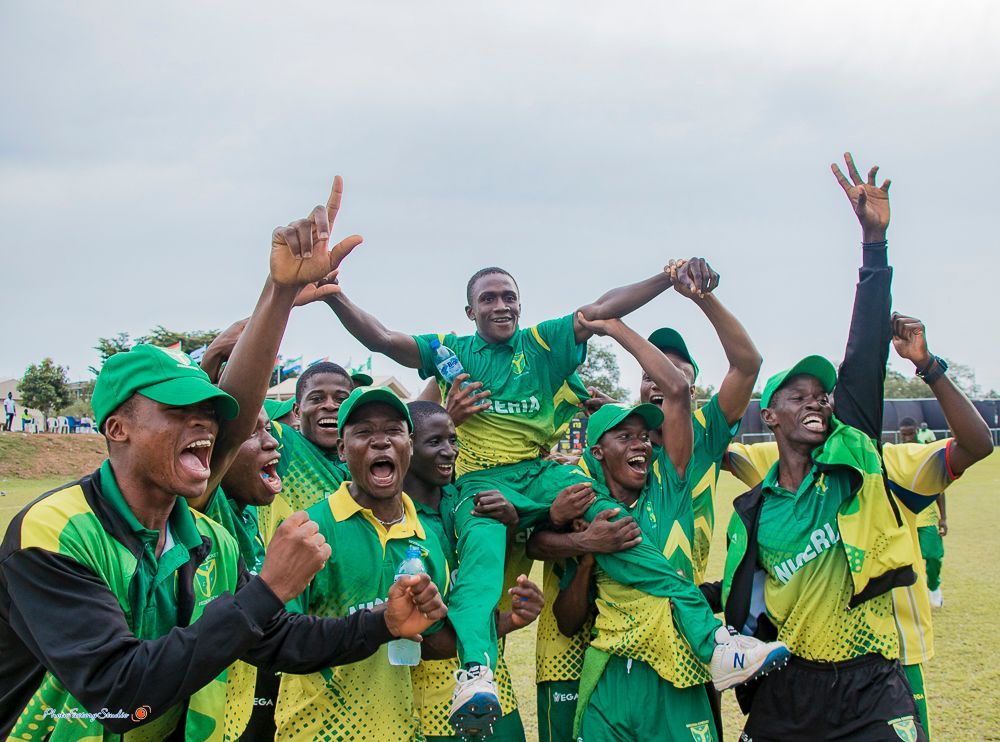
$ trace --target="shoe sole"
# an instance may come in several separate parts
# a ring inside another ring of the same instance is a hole
[[[500,706],[496,697],[490,694],[476,694],[460,708],[451,714],[449,721],[458,736],[466,738],[485,738],[493,735],[493,726],[500,717]]]
[[[721,692],[736,686],[741,685],[768,674],[772,671],[781,669],[787,665],[791,655],[790,651],[785,647],[778,647],[770,652],[757,670],[746,679],[735,682],[725,679],[721,688],[718,683],[713,683],[717,691]]]

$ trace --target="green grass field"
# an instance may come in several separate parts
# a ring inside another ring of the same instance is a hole
[[[935,613],[936,657],[926,669],[933,728],[936,739],[1000,740],[1000,633],[996,616],[1000,615],[1000,595],[997,590],[1000,543],[993,532],[994,524],[1000,523],[1000,453],[996,452],[986,461],[974,468],[949,489],[948,507],[950,532],[945,541],[946,552],[942,582],[946,606]],[[534,629],[530,627],[511,636],[507,646],[508,661],[513,674],[529,739],[536,739],[534,668]],[[74,478],[70,476],[25,480],[0,477],[0,526],[5,532],[8,522],[22,506],[41,493]],[[724,546],[724,528],[729,516],[731,499],[743,490],[729,474],[722,477],[718,495],[718,523],[709,577],[721,575]],[[725,711],[726,739],[736,739],[743,719],[731,695],[727,693]],[[536,568],[533,578],[540,583],[540,570]]]

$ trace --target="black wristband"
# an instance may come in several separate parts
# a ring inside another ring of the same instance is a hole
[[[932,355],[931,360],[925,367],[916,371],[916,375],[929,385],[932,384],[943,376],[947,370],[948,366],[944,360],[936,356]]]
[[[887,249],[887,240],[881,240],[883,241],[871,242],[861,242],[864,249]]]

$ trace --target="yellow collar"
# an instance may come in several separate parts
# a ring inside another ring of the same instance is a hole
[[[340,522],[360,513],[375,529],[384,548],[386,542],[393,539],[406,539],[414,536],[422,540],[426,538],[424,530],[420,522],[413,502],[405,492],[401,493],[401,497],[405,516],[403,522],[394,524],[387,528],[375,517],[372,511],[361,506],[351,495],[348,489],[350,482],[345,481],[336,492],[331,495],[328,500],[335,521]]]

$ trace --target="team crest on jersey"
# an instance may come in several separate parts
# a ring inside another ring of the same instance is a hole
[[[888,722],[892,727],[898,737],[906,742],[916,742],[918,736],[915,722],[912,716],[892,720]]]
[[[197,568],[195,576],[199,589],[204,597],[209,597],[214,594],[218,576],[217,561],[213,555]]]
[[[511,367],[515,375],[520,376],[527,368],[526,359],[523,352],[513,354],[511,361]]]
[[[697,722],[699,723],[688,724],[687,727],[690,731],[693,739],[697,742],[711,742],[712,739],[711,728],[709,721]]]

